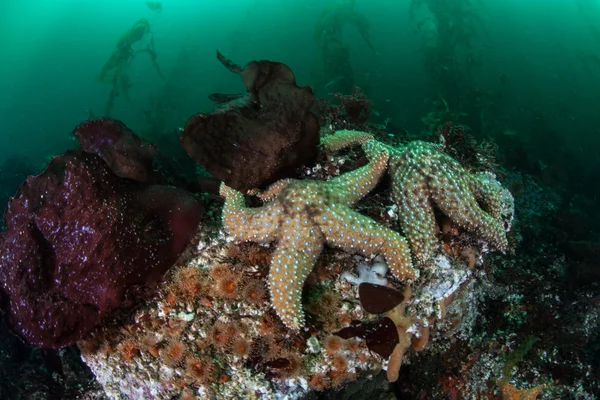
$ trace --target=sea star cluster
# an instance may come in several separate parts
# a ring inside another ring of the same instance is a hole
[[[233,239],[266,243],[277,241],[277,246],[270,269],[269,278],[272,305],[287,327],[296,328],[303,326],[304,318],[300,299],[303,285],[325,244],[351,251],[361,251],[368,254],[382,253],[389,264],[392,274],[403,281],[416,276],[411,263],[411,256],[404,237],[351,209],[352,205],[372,190],[386,170],[388,162],[392,179],[392,195],[399,209],[400,225],[410,244],[413,256],[422,264],[429,263],[439,246],[437,235],[439,230],[435,214],[436,208],[465,230],[473,232],[499,250],[506,250],[507,244],[506,231],[509,227],[513,211],[512,196],[488,173],[472,174],[444,152],[439,145],[416,141],[399,148],[388,147],[374,140],[369,133],[343,130],[323,139],[322,147],[330,152],[361,143],[370,162],[365,166],[327,181],[285,179],[277,182],[258,195],[267,204],[257,208],[246,207],[243,194],[222,184],[221,193],[226,200],[223,212],[223,226]]]
[[[277,247],[270,267],[269,280],[272,306],[287,327],[298,328],[304,325],[304,315],[301,303],[301,294],[303,285],[325,244],[351,251],[358,251],[368,254],[383,254],[393,275],[402,280],[415,278],[407,242],[401,235],[352,210],[350,206],[363,197],[373,189],[387,168],[388,151],[379,143],[371,139],[362,145],[370,161],[367,165],[327,181],[301,180],[287,180],[276,182],[261,197],[269,202],[258,208],[245,207],[243,194],[225,186],[221,185],[221,193],[226,199],[223,211],[223,226],[234,239],[267,242],[278,241]]]
[[[464,229],[475,233],[499,250],[506,250],[507,244],[506,231],[509,227],[513,212],[513,203],[511,194],[499,184],[490,173],[472,174],[456,161],[442,151],[439,145],[419,141],[415,141],[400,149],[391,149],[389,166],[392,179],[392,195],[399,209],[400,224],[403,232],[408,238],[413,255],[423,264],[431,260],[438,246],[437,234],[439,230],[435,215],[435,207]]]

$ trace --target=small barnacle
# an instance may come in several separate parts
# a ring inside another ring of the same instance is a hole
[[[275,338],[271,336],[270,336],[266,338],[266,349],[265,356],[266,354],[266,359],[270,360],[274,360],[280,358],[284,350],[283,346],[275,340]]]
[[[184,330],[187,324],[187,321],[180,319],[169,319],[166,327],[165,328],[165,333],[169,336],[175,338],[180,336]]]
[[[217,279],[215,291],[216,296],[220,298],[225,299],[233,300],[237,298],[240,294],[241,287],[243,286],[240,277],[231,272],[225,274]]]
[[[331,361],[331,364],[333,368],[337,371],[347,371],[348,365],[348,359],[342,354],[336,354]]]
[[[157,337],[153,334],[147,334],[141,339],[142,349],[143,349],[148,352],[155,357],[159,357],[159,341]]]
[[[330,313],[337,311],[340,305],[341,299],[340,295],[336,293],[330,291],[325,293],[321,297],[319,301],[319,305],[322,310],[321,314]]]
[[[414,336],[412,339],[411,344],[411,348],[416,351],[421,351],[424,349],[428,342],[429,338],[429,327],[422,327],[420,330],[420,336],[418,337]]]
[[[232,353],[236,356],[242,358],[247,357],[250,351],[251,345],[251,341],[245,338],[237,336],[233,342],[232,347]]]
[[[261,305],[266,301],[267,297],[267,291],[264,284],[260,280],[252,279],[246,283],[242,292],[243,299],[251,304],[256,305]]]
[[[90,355],[95,354],[101,349],[101,343],[96,336],[91,335],[86,338],[82,340],[80,340],[77,344],[82,354],[86,355]]]
[[[332,355],[337,353],[343,348],[345,344],[345,340],[338,336],[334,335],[330,335],[325,338],[324,345],[324,347],[327,353],[327,354]]]
[[[209,381],[214,370],[214,364],[210,360],[202,358],[194,357],[188,357],[186,360],[186,376],[192,379],[193,383],[198,384],[205,384]]]
[[[103,345],[100,351],[102,352],[106,352],[106,354],[110,356],[111,355],[115,353],[115,351],[114,347],[110,344],[106,343],[107,344]]]
[[[349,352],[354,353],[358,353],[358,350],[359,352],[361,346],[361,342],[358,339],[354,338],[346,341],[346,348]]]
[[[261,315],[259,319],[260,329],[260,334],[265,335],[272,334],[281,330],[282,326],[279,320],[273,316],[270,312],[266,312]]]
[[[166,365],[171,366],[176,366],[180,364],[183,360],[188,351],[186,345],[182,342],[178,340],[173,340],[169,342],[165,348],[161,349],[160,353],[159,353],[162,360]]]
[[[231,245],[228,250],[228,256],[233,258],[240,259],[253,266],[264,267],[268,266],[271,262],[272,250],[259,244],[248,242],[236,245]]]
[[[478,256],[478,253],[476,249],[472,247],[465,247],[460,253],[460,255],[466,262],[469,269],[471,269],[476,265]]]
[[[118,345],[117,349],[119,353],[120,358],[124,361],[130,361],[138,354],[140,350],[138,344],[131,338],[126,339]]]
[[[326,389],[329,383],[329,378],[323,373],[318,373],[316,374],[311,376],[308,381],[308,385],[312,390],[317,391],[322,391]]]
[[[217,321],[210,329],[208,335],[209,340],[215,347],[223,349],[227,347],[235,334],[235,330],[233,329],[231,324],[226,323],[222,321]]]
[[[182,391],[180,399],[183,400],[195,400],[196,398],[196,397],[192,391],[189,389],[187,388]]]
[[[313,273],[314,273],[318,282],[321,282],[329,279],[333,275],[333,271],[330,267],[324,260],[320,259],[318,261],[313,269]]]
[[[338,320],[339,324],[345,327],[350,325],[352,321],[352,316],[349,314],[345,313],[340,315],[339,314]]]
[[[171,285],[174,292],[185,302],[189,302],[199,296],[206,291],[206,278],[202,270],[194,266],[185,266],[177,269],[174,274]]]
[[[175,306],[175,305],[177,301],[177,297],[172,289],[173,288],[167,288],[164,294],[164,299],[166,306],[172,307]]]
[[[277,372],[281,377],[286,378],[293,378],[299,376],[302,370],[302,360],[299,354],[289,351],[283,351],[277,361],[283,361],[275,368]]]
[[[329,372],[329,376],[331,379],[331,386],[335,388],[339,388],[344,384],[348,382],[356,380],[356,373],[352,372],[345,371],[339,370]]]
[[[218,280],[227,275],[229,275],[233,273],[231,268],[229,265],[221,263],[217,263],[210,268],[209,271],[210,276],[215,280]]]

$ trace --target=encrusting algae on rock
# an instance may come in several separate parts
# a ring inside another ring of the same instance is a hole
[[[366,165],[327,180],[280,180],[257,196],[264,201],[261,207],[247,207],[242,193],[222,185],[221,192],[226,200],[223,212],[223,226],[204,230],[196,239],[197,246],[189,251],[169,273],[154,298],[115,324],[108,321],[80,344],[84,358],[111,398],[219,398],[303,398],[311,391],[339,388],[347,382],[372,377],[387,368],[389,380],[396,380],[402,363],[410,362],[414,351],[439,351],[446,339],[435,330],[435,321],[443,320],[448,309],[455,315],[462,315],[464,324],[450,329],[469,329],[473,269],[467,265],[459,250],[442,253],[441,242],[435,233],[426,232],[428,243],[420,254],[413,254],[417,261],[428,261],[427,274],[419,274],[421,263],[412,264],[409,245],[424,240],[412,231],[402,229],[407,239],[389,227],[350,208],[373,189],[386,170],[389,156],[395,152],[414,151],[413,147],[390,149],[363,132],[342,131],[324,141],[323,148],[337,150],[356,144],[361,145],[369,161]],[[429,196],[435,196],[435,205],[466,201],[453,192],[448,200],[431,185],[419,186],[424,192],[396,190],[395,202],[404,201],[399,196],[418,196],[429,204]],[[488,246],[502,248],[505,238],[481,235],[476,260],[480,261]],[[479,209],[495,224],[504,227],[497,214]],[[416,172],[427,170],[416,161],[405,170]],[[392,185],[410,184],[406,178],[397,178]],[[453,219],[456,215],[448,208],[439,207]],[[369,257],[356,260],[356,253]],[[499,200],[508,201],[504,191]],[[430,261],[420,258],[431,253]]]

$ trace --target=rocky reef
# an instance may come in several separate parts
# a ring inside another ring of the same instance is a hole
[[[159,155],[157,147],[140,139],[120,121],[104,118],[84,122],[73,131],[81,147],[54,158],[40,175],[28,177],[11,200],[4,217],[8,231],[0,233],[0,304],[6,326],[36,349],[28,348],[4,330],[0,337],[11,346],[0,347],[0,397],[14,398],[207,399],[327,399],[338,398],[425,399],[593,399],[600,392],[598,284],[598,242],[568,238],[576,215],[561,212],[560,196],[528,175],[498,167],[493,146],[477,143],[463,126],[445,122],[427,142],[389,133],[386,125],[370,124],[371,103],[358,88],[349,95],[334,95],[340,105],[316,101],[310,87],[297,87],[293,73],[285,64],[255,60],[242,68],[218,53],[222,65],[243,78],[247,95],[210,95],[222,105],[214,113],[194,115],[181,132],[181,142],[191,159],[223,182],[199,180],[193,165]],[[164,184],[183,182],[186,190]]]
[[[242,194],[226,187],[220,192],[226,197],[222,226],[218,221],[196,238],[195,245],[170,273],[152,300],[132,310],[127,316],[105,323],[79,344],[84,359],[112,399],[124,394],[131,398],[304,398],[311,393],[340,388],[350,382],[376,376],[384,369],[390,382],[398,380],[402,364],[409,364],[419,351],[440,352],[447,350],[446,335],[469,336],[476,318],[475,283],[483,272],[478,269],[486,252],[495,247],[506,249],[505,227],[510,227],[513,199],[500,185],[488,187],[487,195],[495,188],[503,206],[486,212],[476,203],[467,203],[502,229],[501,236],[485,236],[471,224],[456,224],[447,216],[448,237],[431,232],[428,244],[431,256],[426,259],[412,258],[408,244],[422,237],[406,232],[408,241],[396,232],[399,218],[391,189],[379,194],[389,200],[390,206],[370,205],[370,214],[391,217],[371,219],[347,207],[367,196],[384,174],[391,152],[413,151],[411,147],[390,149],[364,132],[343,131],[323,140],[323,150],[329,154],[328,179],[281,181],[257,195],[265,204],[260,207],[247,207]],[[342,174],[331,166],[344,161],[332,152],[361,143],[368,160],[363,166]],[[435,199],[441,203],[454,198],[457,204],[463,204],[463,196],[472,196],[471,192],[446,190]],[[418,197],[424,194],[416,189],[405,194]],[[509,212],[494,214],[498,208]],[[413,164],[421,172],[425,167]]]

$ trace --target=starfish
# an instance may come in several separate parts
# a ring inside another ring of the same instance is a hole
[[[542,384],[529,389],[520,390],[505,381],[500,381],[499,384],[501,391],[503,400],[536,400],[538,396],[543,390],[547,386],[544,384]]]
[[[396,232],[349,208],[374,188],[387,168],[389,154],[383,145],[373,140],[363,142],[362,147],[370,161],[365,166],[326,181],[286,179],[275,183],[257,196],[267,203],[257,208],[246,207],[243,194],[222,184],[220,191],[225,200],[222,217],[224,227],[234,240],[262,242],[278,242],[270,267],[268,279],[272,306],[284,324],[291,329],[298,329],[304,325],[304,315],[301,302],[301,294],[304,283],[325,244],[349,251],[384,255],[390,270],[398,279],[406,280],[416,277],[411,262],[410,253],[406,239]]]
[[[470,173],[455,160],[442,151],[442,146],[415,140],[402,148],[387,148],[390,152],[389,167],[392,179],[392,195],[399,209],[400,225],[410,244],[413,255],[423,264],[432,259],[438,245],[437,233],[439,229],[435,217],[435,206],[455,223],[467,230],[475,233],[487,241],[498,250],[504,251],[508,245],[506,236],[514,210],[513,198],[508,190],[502,187],[491,173]]]

